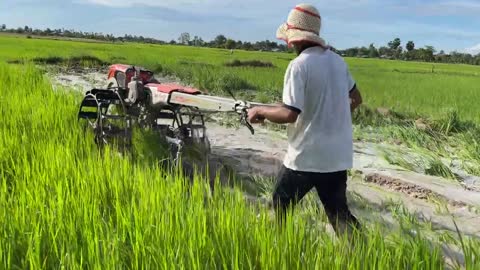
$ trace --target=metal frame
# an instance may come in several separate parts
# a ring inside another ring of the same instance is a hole
[[[110,119],[119,120],[124,122],[124,128],[120,127],[124,132],[123,137],[125,145],[130,145],[131,138],[130,137],[134,121],[140,124],[142,113],[142,108],[147,115],[147,125],[156,128],[167,128],[166,140],[172,145],[176,146],[175,164],[178,164],[184,145],[196,139],[200,139],[210,150],[210,146],[206,137],[205,114],[209,113],[226,112],[233,112],[241,115],[241,122],[248,127],[253,135],[254,131],[247,119],[247,109],[254,106],[265,105],[257,103],[248,103],[241,101],[236,101],[232,94],[233,99],[221,97],[198,94],[184,93],[180,91],[174,91],[168,94],[165,104],[161,103],[159,108],[157,103],[155,108],[150,108],[143,98],[137,100],[134,104],[126,103],[126,98],[129,90],[119,85],[116,74],[114,78],[109,79],[107,89],[93,89],[87,92],[80,106],[77,118],[86,120],[95,133],[95,140],[97,144],[104,145],[109,143],[106,137],[112,137],[118,134],[109,134],[107,128],[105,120]],[[121,111],[118,115],[109,115],[108,112],[111,104],[120,105]],[[169,119],[173,119],[170,125],[163,125],[158,124],[159,119]],[[96,108],[96,112],[86,112],[82,110],[87,107]],[[197,129],[201,129],[201,138],[193,136]],[[142,86],[144,90],[152,90],[145,86]],[[139,81],[139,77],[137,73],[134,77]],[[166,118],[167,112],[172,114]],[[154,110],[152,115],[148,110]],[[138,109],[140,113],[133,111]],[[140,72],[136,68],[135,72]],[[153,115],[153,119],[148,117]],[[165,118],[162,118],[162,113]]]

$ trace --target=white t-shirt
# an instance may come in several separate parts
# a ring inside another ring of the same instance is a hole
[[[354,88],[355,84],[347,65],[341,57],[330,50],[326,50],[320,47],[312,47],[305,50],[289,64],[285,76],[283,95],[283,103],[294,110],[300,111],[297,121],[288,125],[288,150],[284,160],[284,166],[290,169],[298,171],[327,173],[351,169],[353,164],[353,135],[349,93]]]

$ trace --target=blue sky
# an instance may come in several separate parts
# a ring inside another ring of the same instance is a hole
[[[284,22],[291,8],[302,1],[266,0],[261,1],[245,0],[0,0],[0,22],[10,27],[29,26],[35,28],[61,28],[110,33],[116,35],[133,34],[153,37],[165,40],[176,39],[183,31],[200,36],[205,40],[210,40],[220,33],[235,39],[250,41],[270,39],[275,41],[275,32],[280,23]],[[309,2],[318,8],[322,17],[322,36],[331,44],[340,49],[355,46],[368,46],[371,42],[378,46],[384,45],[395,37],[400,37],[404,45],[409,40],[414,40],[417,47],[432,45],[438,50],[480,53],[480,0],[417,0],[318,0]]]

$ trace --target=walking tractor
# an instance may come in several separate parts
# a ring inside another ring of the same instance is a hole
[[[103,145],[113,143],[120,143],[127,146],[131,144],[132,134],[132,128],[136,126],[146,129],[151,129],[159,132],[172,147],[177,162],[184,146],[199,145],[209,152],[210,146],[206,133],[205,116],[210,113],[229,112],[239,114],[241,123],[250,129],[252,135],[254,131],[247,119],[247,112],[248,108],[262,104],[236,100],[234,96],[227,98],[203,94],[200,90],[173,83],[162,83],[155,78],[154,73],[141,67],[120,64],[116,64],[109,67],[108,79],[105,89],[93,89],[86,92],[79,109],[78,118],[86,121],[93,130],[97,145]]]

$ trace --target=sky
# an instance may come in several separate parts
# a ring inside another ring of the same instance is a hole
[[[246,41],[275,40],[275,33],[279,25],[286,21],[290,9],[303,1],[277,0],[264,0],[260,1],[246,0],[0,0],[0,24],[4,23],[10,28],[28,26],[34,28],[61,28],[113,34],[120,37],[126,34],[151,37],[168,41],[172,39],[177,39],[182,32],[188,32],[192,37],[196,35],[208,41],[221,34],[233,39]],[[390,41],[399,36],[403,44],[412,39],[418,47],[433,45],[437,50],[467,52],[475,54],[480,52],[480,0],[334,0],[314,0],[305,2],[317,7],[322,17],[321,35],[330,44],[339,49],[360,46],[368,46],[371,42],[377,47],[386,45]]]

